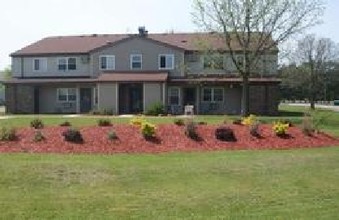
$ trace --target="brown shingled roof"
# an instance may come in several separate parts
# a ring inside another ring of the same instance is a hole
[[[101,35],[92,34],[94,35],[70,36],[48,37],[27,46],[11,54],[11,56],[34,55],[59,54],[85,54],[102,47],[112,44],[117,43],[122,40],[139,36],[137,35],[119,34]],[[166,33],[164,34],[148,34],[146,38],[152,40],[188,51],[198,51],[206,48],[216,50],[227,50],[224,42],[222,38],[216,34],[208,33]],[[239,51],[241,48],[235,40],[232,47]],[[273,48],[273,50],[277,50],[277,48]]]

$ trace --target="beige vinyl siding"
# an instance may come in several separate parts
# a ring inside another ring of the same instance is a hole
[[[100,110],[104,110],[104,109],[108,110],[113,111],[114,115],[118,113],[118,88],[118,84],[116,83],[101,83],[97,85],[98,93],[98,107]]]
[[[143,71],[159,71],[159,54],[174,54],[174,69],[169,71],[170,76],[182,76],[183,72],[184,52],[178,49],[175,49],[171,47],[167,47],[159,43],[149,40],[141,38],[132,38],[122,42],[112,46],[104,48],[96,52],[91,55],[93,62],[93,67],[94,75],[98,75],[103,70],[100,70],[99,61],[99,57],[102,55],[115,55],[115,71],[136,71],[134,72]],[[131,70],[130,65],[130,54],[142,54],[142,69]]]

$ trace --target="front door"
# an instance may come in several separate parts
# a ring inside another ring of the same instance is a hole
[[[80,88],[80,112],[83,113],[87,113],[91,111],[92,107],[92,89],[90,88]]]
[[[184,88],[184,92],[183,96],[184,94],[183,101],[184,101],[183,104],[186,105],[195,105],[196,101],[196,89],[194,88]]]

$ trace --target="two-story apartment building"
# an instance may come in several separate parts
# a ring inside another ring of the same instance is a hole
[[[138,34],[97,35],[48,37],[12,53],[12,79],[5,81],[7,111],[11,113],[86,113],[94,109],[109,110],[116,114],[142,113],[153,104],[159,102],[164,104],[169,113],[180,114],[186,104],[194,105],[195,112],[199,114],[239,114],[241,107],[241,79],[237,73],[235,66],[221,38],[212,33],[179,33],[149,34],[141,27]],[[263,54],[255,69],[254,77],[250,79],[250,111],[259,114],[276,114],[278,103],[278,85],[280,81],[274,77],[277,72],[277,49],[272,49],[269,53]],[[240,46],[237,59],[241,63],[243,59]]]

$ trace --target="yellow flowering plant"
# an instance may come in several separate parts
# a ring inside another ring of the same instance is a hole
[[[149,138],[154,137],[155,133],[156,127],[155,125],[148,122],[144,121],[141,126],[141,132],[145,139]]]
[[[256,121],[257,123],[257,117],[255,115],[251,114],[249,116],[242,119],[241,123],[244,125],[249,126],[255,123]]]
[[[286,133],[289,127],[289,124],[288,123],[284,123],[280,121],[276,122],[274,122],[273,125],[272,130],[273,128],[274,133],[278,136],[286,135]]]
[[[130,121],[130,124],[134,126],[141,127],[142,125],[145,121],[146,120],[142,117],[134,117],[136,118],[132,118]]]

